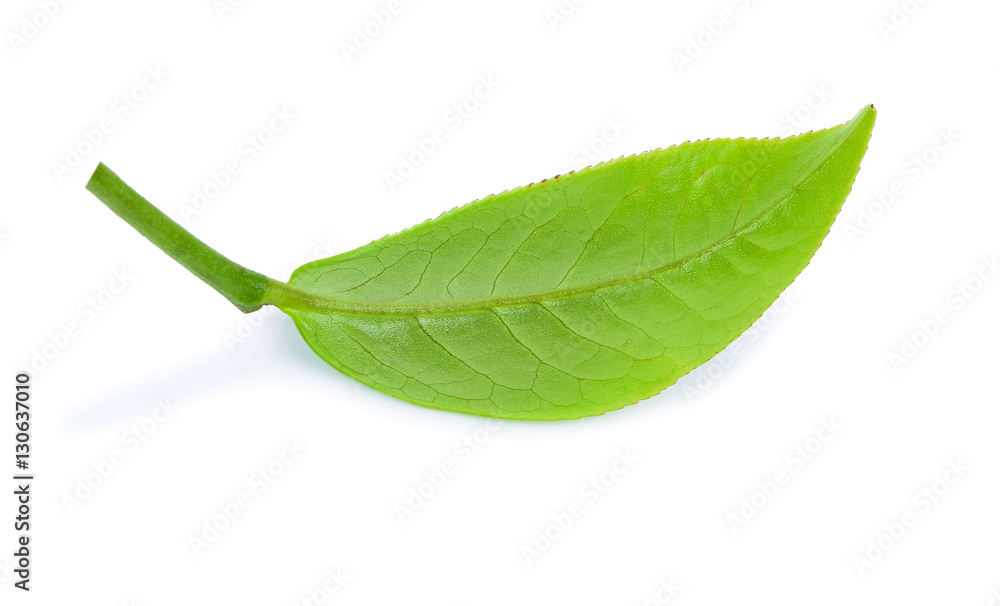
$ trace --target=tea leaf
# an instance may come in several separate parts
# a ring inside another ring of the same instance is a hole
[[[825,237],[851,187],[870,137],[876,111],[869,105],[847,124],[783,139],[726,139],[699,141],[619,159],[482,199],[347,253],[301,266],[286,284],[249,271],[216,253],[146,202],[101,164],[87,187],[134,227],[245,311],[270,303],[287,312],[314,351],[338,370],[390,395],[421,405],[467,413],[517,419],[563,419],[602,414],[656,394],[723,349],[753,323],[804,268]]]

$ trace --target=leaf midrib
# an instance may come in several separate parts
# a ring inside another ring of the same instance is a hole
[[[284,310],[310,311],[409,316],[470,311],[484,311],[504,307],[510,307],[558,300],[615,286],[638,282],[683,266],[726,245],[755,227],[774,212],[807,181],[827,164],[851,137],[848,132],[818,164],[752,220],[699,251],[656,267],[622,276],[534,293],[506,296],[487,297],[479,299],[402,304],[372,302],[360,303],[327,295],[322,295],[282,282],[274,281],[269,287],[265,302],[275,305]]]

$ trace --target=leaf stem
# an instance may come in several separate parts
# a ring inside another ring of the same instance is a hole
[[[240,310],[247,313],[257,310],[267,302],[266,293],[270,290],[284,290],[285,284],[248,269],[230,260],[208,246],[155,207],[125,183],[104,164],[100,163],[85,187],[115,213],[151,242],[224,296]]]

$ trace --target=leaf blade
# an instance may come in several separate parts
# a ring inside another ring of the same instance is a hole
[[[701,141],[621,159],[558,178],[489,197],[353,251],[300,267],[288,283],[312,296],[311,303],[281,303],[313,350],[342,372],[391,395],[425,406],[504,418],[559,419],[601,414],[656,394],[725,347],[757,319],[808,262],[826,234],[849,191],[869,139],[876,113],[870,106],[844,125],[787,139]]]

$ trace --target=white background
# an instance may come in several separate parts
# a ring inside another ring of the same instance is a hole
[[[121,1],[68,2],[47,19],[36,0],[10,0],[3,9],[0,258],[2,353],[9,395],[15,368],[34,365],[32,592],[13,587],[13,406],[3,412],[0,599],[51,604],[291,604],[309,595],[343,604],[662,604],[673,582],[675,604],[991,604],[1000,598],[1000,415],[996,388],[999,282],[985,259],[1000,252],[995,186],[998,88],[996,2],[870,1],[564,2],[566,20],[554,21],[559,2],[401,1],[402,10],[349,60],[344,48],[387,2],[246,2],[221,16],[210,0],[153,4]],[[600,160],[699,138],[784,135],[843,123],[870,102],[880,113],[853,192],[826,242],[780,303],[733,348],[655,398],[601,417],[558,423],[506,423],[491,433],[481,418],[424,409],[357,385],[314,356],[282,313],[243,315],[111,214],[82,187],[99,160],[213,247],[250,268],[284,280],[301,263],[354,248],[474,199],[581,167],[581,147]],[[438,126],[447,138],[393,191],[384,176]],[[575,501],[585,512],[529,565],[522,549]],[[191,541],[244,491],[251,501],[211,545],[196,554]],[[402,523],[395,508],[448,461],[458,469]],[[619,450],[637,458],[593,504],[580,487],[609,469]],[[280,455],[287,440],[306,448],[259,494],[253,476]],[[175,407],[136,447],[121,435],[153,413],[157,399]],[[293,115],[279,133],[261,133],[276,110]],[[234,160],[240,172],[215,190],[212,175]],[[270,141],[252,160],[239,148],[253,135]],[[484,441],[467,461],[455,444],[478,435]],[[349,579],[330,597],[323,577],[338,570]],[[914,522],[897,540],[884,532],[908,513]],[[782,471],[789,480],[767,497],[759,487]],[[112,127],[89,149],[86,134],[107,119]],[[478,107],[460,121],[447,111],[458,102]],[[195,190],[217,194],[192,215]],[[106,479],[95,475],[117,452],[121,459]],[[83,157],[68,173],[55,165],[72,161],[67,145]],[[472,101],[481,77],[498,84]],[[816,452],[800,462],[797,446]]]

